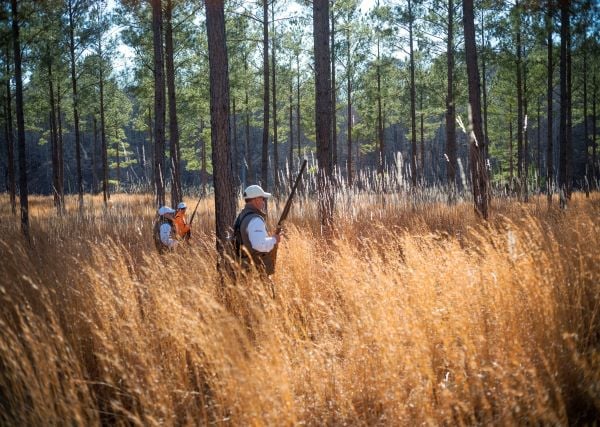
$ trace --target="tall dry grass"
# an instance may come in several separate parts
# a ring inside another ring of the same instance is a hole
[[[576,194],[567,211],[548,210],[543,198],[524,205],[510,200],[495,200],[491,223],[481,226],[469,204],[409,203],[396,195],[348,194],[338,200],[337,237],[324,243],[320,238],[316,207],[310,199],[303,199],[294,208],[274,279],[276,297],[272,299],[270,287],[255,277],[223,283],[216,269],[211,200],[201,203],[189,250],[163,257],[156,255],[151,237],[152,199],[148,196],[116,195],[106,211],[98,198],[87,197],[84,217],[78,217],[73,199],[65,216],[56,217],[50,198],[31,198],[32,242],[23,241],[5,195],[0,202],[0,425],[124,424],[151,425],[281,425],[548,424],[592,424],[600,412],[600,194],[587,199]]]

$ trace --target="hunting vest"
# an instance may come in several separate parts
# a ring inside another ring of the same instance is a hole
[[[237,254],[241,261],[242,266],[248,270],[253,263],[259,271],[263,271],[269,275],[274,273],[274,265],[272,253],[259,252],[252,248],[248,233],[248,225],[252,219],[259,217],[266,222],[266,214],[252,206],[247,204],[237,217],[234,226],[234,233],[236,241],[236,246]]]
[[[160,254],[162,254],[168,251],[169,247],[163,243],[160,237],[160,229],[163,224],[169,224],[171,228],[171,237],[173,237],[174,231],[174,225],[172,221],[164,216],[160,216],[154,223],[153,232],[154,242],[157,249]]]

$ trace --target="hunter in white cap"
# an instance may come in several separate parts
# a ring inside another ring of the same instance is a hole
[[[176,211],[168,206],[163,206],[158,209],[158,218],[154,225],[154,239],[156,247],[161,254],[167,251],[175,248],[178,244],[178,242],[175,238],[174,215]]]
[[[251,185],[245,189],[243,194],[246,205],[240,213],[237,218],[234,225],[234,235],[238,254],[242,261],[242,265],[247,268],[253,263],[261,272],[268,274],[272,274],[274,268],[274,264],[271,254],[274,247],[281,241],[281,234],[274,234],[270,236],[266,228],[266,202],[272,195],[266,192],[259,185]]]

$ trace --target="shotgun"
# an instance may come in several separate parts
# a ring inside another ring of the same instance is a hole
[[[290,194],[287,200],[276,227],[276,234],[281,233],[283,226],[283,224],[286,220],[290,210],[295,193],[307,164],[307,160],[305,159],[302,164],[299,173],[296,178]],[[269,274],[274,274],[277,256],[278,245],[276,245],[271,252],[272,270],[271,272],[266,272]]]
[[[197,203],[193,212],[190,218],[188,225],[190,228],[190,230],[184,235],[184,239],[188,241],[191,237],[191,226],[197,211],[199,204],[202,199],[203,198],[200,198]]]

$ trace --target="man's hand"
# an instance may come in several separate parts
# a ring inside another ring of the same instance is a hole
[[[276,244],[279,244],[281,241],[284,235],[283,229],[277,233],[276,233],[272,236],[275,237],[276,241]]]

